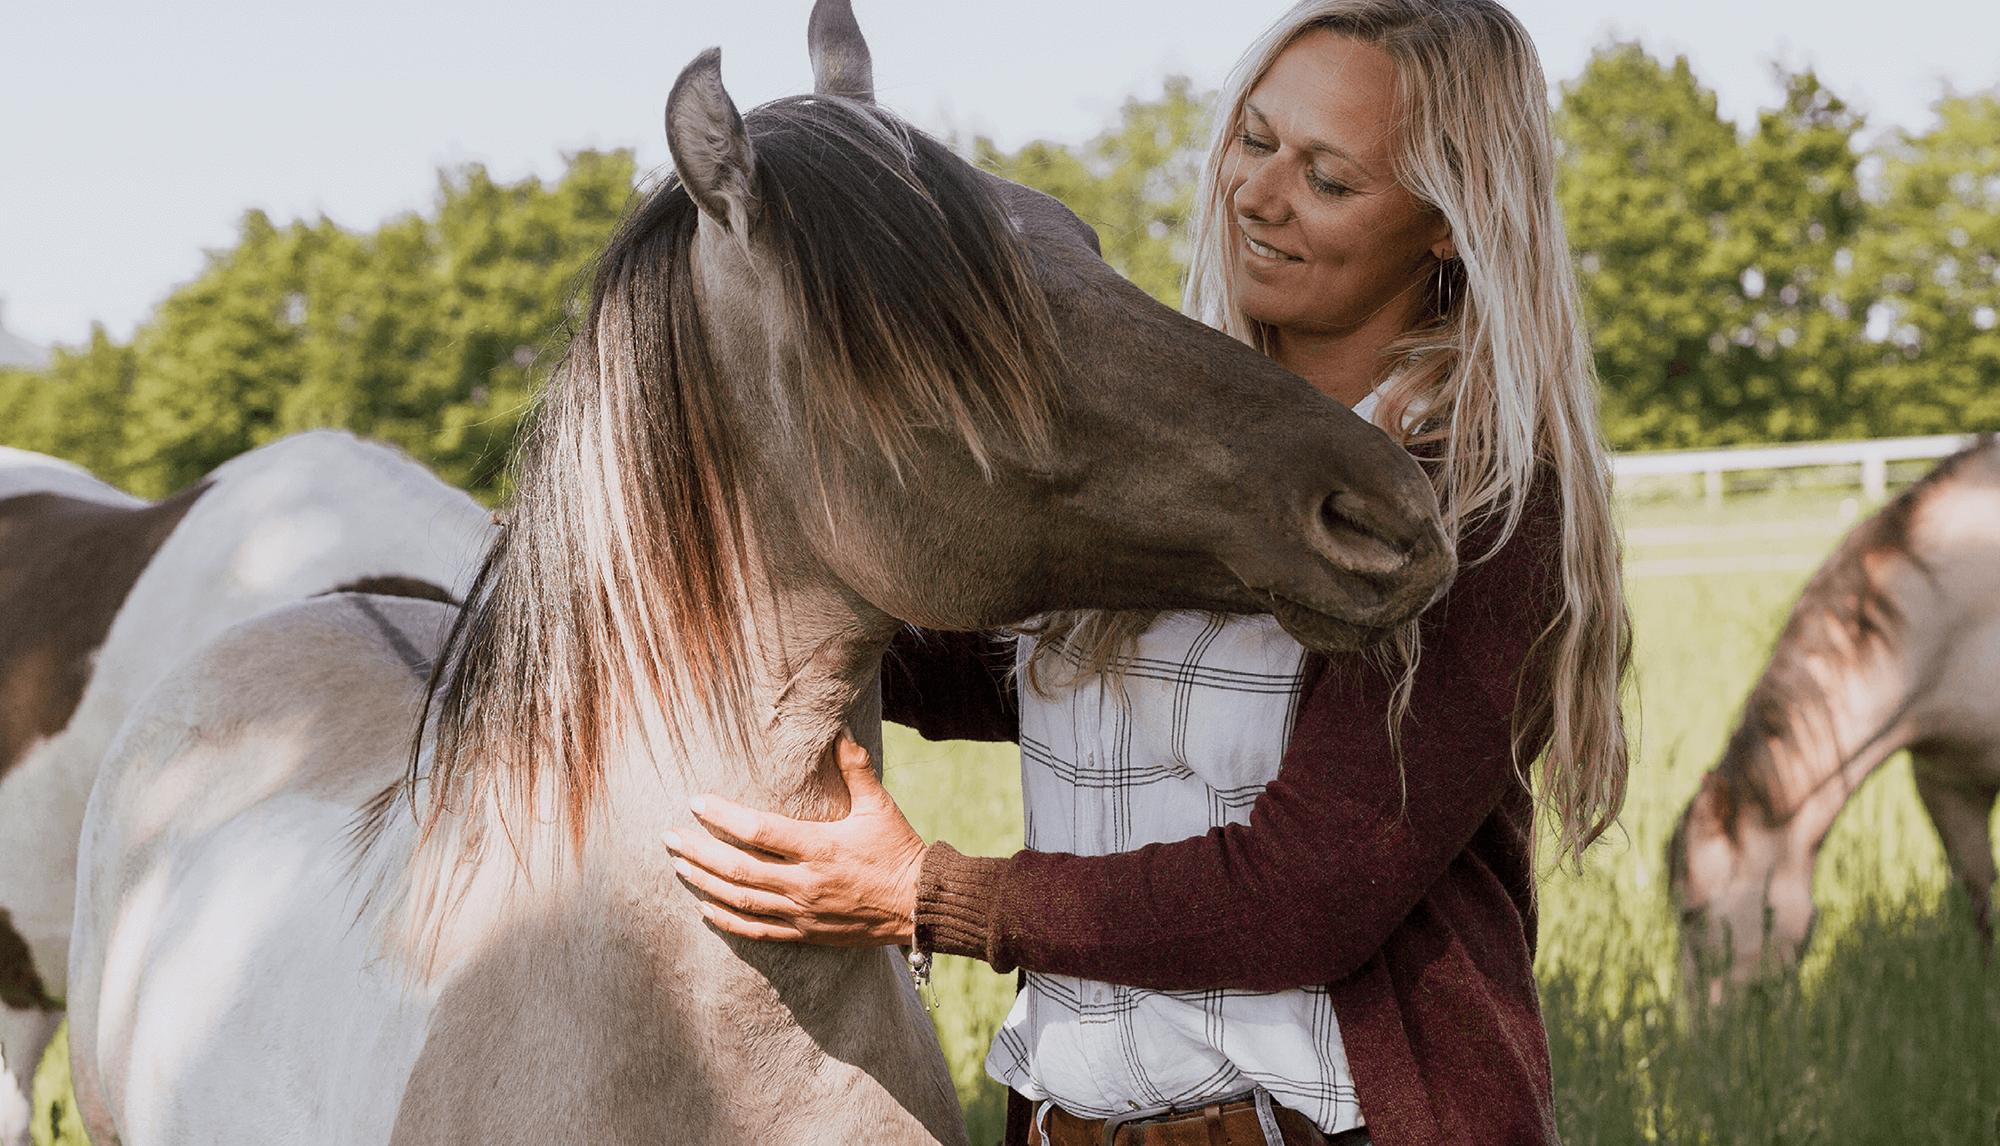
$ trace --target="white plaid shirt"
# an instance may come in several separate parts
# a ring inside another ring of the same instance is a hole
[[[1164,615],[1141,639],[1124,676],[1124,696],[1094,677],[1051,701],[1022,687],[1020,733],[1028,849],[1100,856],[1202,835],[1214,826],[1247,821],[1256,796],[1277,774],[1296,714],[1304,652],[1269,616],[1229,617],[1176,613]],[[1075,1115],[1094,1118],[1192,1104],[1262,1086],[1331,1135],[1362,1123],[1336,1017],[1323,987],[1266,993],[1237,990],[1156,991],[1030,972],[985,1061],[989,1075],[1033,1099],[1051,1099]],[[1024,638],[1017,656],[1025,659],[1031,643]]]

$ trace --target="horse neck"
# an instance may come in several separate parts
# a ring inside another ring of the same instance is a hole
[[[1871,639],[1854,648],[1840,634],[1781,671],[1775,662],[1759,683],[1750,703],[1777,708],[1780,718],[1758,744],[1740,736],[1723,768],[1737,784],[1755,790],[1739,792],[1737,803],[1760,803],[1770,814],[1739,817],[1738,832],[1767,832],[1789,841],[1789,848],[1774,850],[1779,856],[1797,848],[1810,855],[1825,837],[1845,802],[1876,768],[1913,738],[1910,720],[1911,666],[1907,641]]]
[[[2000,631],[1991,603],[2000,599],[2000,485],[2000,447],[1990,444],[1929,481],[1908,514],[1903,541],[1866,546],[1843,557],[1858,564],[1864,583],[1888,602],[1895,615],[1884,631],[1857,637],[1853,620],[1824,613],[1811,620],[1821,628],[1796,640],[1791,628],[1756,690],[1782,709],[1781,734],[1771,740],[1760,775],[1785,831],[1816,847],[1853,791],[1896,751],[1939,734],[1947,735],[1958,697],[1951,691],[1967,678],[1985,678],[1976,653],[1971,665],[1961,662],[1962,649]]]
[[[663,835],[703,831],[688,809],[691,797],[708,794],[798,818],[833,819],[845,813],[848,797],[828,749],[844,725],[880,758],[879,663],[893,626],[825,577],[781,577],[759,560],[754,583],[744,587],[749,710],[723,728],[687,697],[637,697],[636,712],[606,739],[613,746],[603,758],[603,785],[586,814],[580,852],[567,822],[566,796],[544,778],[528,807],[489,793],[468,807],[449,811],[414,858],[398,926],[428,979],[486,945],[500,922],[612,886],[655,887],[662,893],[642,897],[667,926],[700,920],[669,866]],[[463,901],[469,908],[442,908]]]
[[[798,815],[831,816],[846,802],[836,773],[815,767],[844,722],[877,735],[875,682],[885,626],[834,592],[765,584],[753,598],[754,759],[728,757],[730,738],[665,697],[648,725],[684,721],[670,751],[659,734],[631,728],[611,758],[580,855],[546,808],[504,815],[489,803],[446,828],[475,828],[488,838],[466,871],[414,870],[409,909],[427,892],[457,899],[427,967],[437,1010],[400,1121],[418,1138],[428,1124],[463,1125],[474,1084],[497,1068],[520,1074],[524,1093],[589,1095],[601,1138],[703,1136],[722,1117],[760,1141],[816,1141],[827,1126],[885,1128],[876,1141],[963,1141],[955,1097],[927,1020],[890,951],[747,942],[726,938],[701,920],[692,892],[675,877],[662,836],[703,831],[688,812],[688,796],[706,791]],[[486,1140],[529,1140],[536,1113],[524,1110]],[[731,1080],[722,1113],[710,1088],[718,1078]]]

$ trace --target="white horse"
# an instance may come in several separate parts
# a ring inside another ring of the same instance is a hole
[[[30,945],[13,924],[21,893],[15,885],[34,878],[36,865],[27,853],[38,827],[32,812],[45,801],[41,794],[61,775],[22,773],[13,767],[53,720],[67,722],[68,712],[56,713],[55,693],[74,693],[73,673],[52,670],[57,659],[40,652],[29,666],[28,649],[44,650],[51,642],[23,639],[26,615],[47,613],[50,605],[38,587],[30,588],[29,560],[45,563],[58,556],[36,546],[36,528],[23,499],[33,498],[39,507],[67,503],[103,520],[129,516],[145,503],[101,481],[71,462],[9,447],[0,447],[0,860],[0,973],[0,1143],[11,1145],[28,1141],[29,1085],[43,1049],[60,1021],[60,1006],[36,966]],[[73,831],[63,888],[73,899]],[[90,777],[83,776],[74,801],[79,811]],[[48,573],[72,580],[72,570],[49,569]],[[9,810],[30,812],[29,816],[9,816]],[[17,842],[15,818],[23,821]]]
[[[490,513],[399,452],[343,433],[324,431],[293,436],[233,459],[194,487],[155,505],[128,496],[67,463],[14,449],[0,453],[0,697],[0,982],[9,984],[0,1018],[0,1047],[23,1097],[44,1046],[59,1023],[68,974],[78,835],[91,783],[115,730],[138,699],[191,651],[241,620],[294,600],[351,586],[453,599],[467,588],[491,532]],[[0,1123],[0,1142],[19,1137],[23,1128]]]
[[[900,620],[971,631],[1061,608],[1190,608],[1273,612],[1302,642],[1331,650],[1408,620],[1440,593],[1455,568],[1427,479],[1401,447],[1253,350],[1163,308],[1104,266],[1089,229],[1049,198],[983,174],[873,104],[868,54],[844,2],[822,0],[809,26],[818,93],[737,114],[711,51],[684,70],[667,103],[668,134],[679,175],[640,206],[603,254],[588,317],[546,395],[520,457],[517,503],[448,640],[449,606],[351,595],[316,599],[240,625],[177,668],[132,715],[101,771],[86,820],[71,982],[72,1062],[80,1109],[94,1138],[127,1143],[952,1142],[966,1135],[941,1053],[894,951],[730,941],[704,924],[661,841],[700,790],[824,819],[846,808],[828,749],[844,725],[879,752],[878,668]],[[411,754],[431,656],[441,660],[421,751]]]

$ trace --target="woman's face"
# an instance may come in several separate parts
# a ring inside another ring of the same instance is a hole
[[[1233,230],[1231,272],[1243,312],[1262,323],[1293,334],[1345,335],[1368,330],[1393,336],[1413,326],[1429,306],[1424,281],[1451,252],[1449,227],[1440,215],[1425,208],[1396,178],[1396,78],[1394,61],[1376,46],[1317,29],[1288,45],[1247,97],[1237,135],[1224,157],[1223,174]]]

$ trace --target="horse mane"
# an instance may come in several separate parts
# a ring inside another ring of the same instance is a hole
[[[1736,817],[1745,804],[1754,805],[1768,823],[1782,822],[1791,812],[1779,803],[1782,780],[1768,746],[1788,734],[1802,714],[1823,724],[1831,719],[1825,694],[1807,666],[1817,657],[1849,657],[1872,644],[1894,649],[1904,633],[1905,617],[1895,600],[1867,574],[1869,558],[1893,554],[1924,570],[1927,564],[1913,549],[1911,531],[1917,511],[1942,488],[1954,482],[1971,459],[1996,447],[1995,435],[1988,433],[1943,461],[1848,535],[1804,587],[1774,648],[1771,660],[1745,701],[1743,714],[1708,785],[1713,789],[1724,828],[1734,835]]]
[[[542,394],[514,460],[514,503],[445,642],[425,700],[425,724],[402,789],[419,808],[418,852],[439,851],[444,884],[498,832],[520,852],[522,826],[557,823],[578,855],[605,782],[604,757],[635,731],[654,752],[687,750],[686,728],[701,729],[748,761],[756,740],[747,663],[752,635],[741,598],[750,556],[741,493],[747,478],[697,304],[695,244],[700,212],[677,178],[670,178],[625,218],[598,261],[586,318]],[[997,449],[1035,460],[1049,449],[1056,350],[1048,304],[1000,204],[981,177],[939,143],[869,104],[816,95],[774,101],[744,117],[755,150],[760,210],[750,240],[770,255],[799,359],[798,390],[770,395],[826,483],[838,479],[843,458],[874,449],[895,469],[921,431],[958,436],[985,468]],[[398,800],[376,801],[364,812],[355,837],[364,850]],[[407,887],[427,915],[465,893]]]

